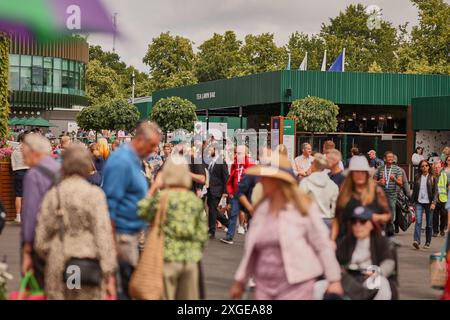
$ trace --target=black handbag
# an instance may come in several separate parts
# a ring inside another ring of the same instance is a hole
[[[369,289],[363,285],[364,279],[363,275],[359,272],[347,271],[343,271],[341,281],[344,292],[346,296],[352,300],[371,300],[375,297],[378,292],[378,289]]]
[[[396,216],[397,222],[400,229],[405,232],[409,227],[412,223],[412,213],[408,203],[408,199],[404,193],[403,192],[399,192],[397,197],[396,206],[397,215]]]
[[[99,259],[85,258],[71,257],[66,261],[63,273],[63,281],[67,284],[68,279],[72,274],[74,269],[79,273],[81,286],[100,286],[102,282],[103,278],[103,274],[101,268]],[[60,196],[59,189],[60,188],[56,187],[58,202],[57,211],[61,218],[60,223],[60,227],[59,234],[61,242],[65,241],[64,240],[65,229],[64,226],[64,215],[61,209]]]

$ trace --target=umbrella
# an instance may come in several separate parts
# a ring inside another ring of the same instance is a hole
[[[32,121],[31,125],[37,127],[58,127],[47,120],[41,117],[38,117]]]
[[[9,119],[8,123],[10,126],[14,126],[17,125],[17,121],[20,119],[16,117]]]
[[[33,117],[29,117],[31,118],[24,118],[24,122],[23,120],[22,125],[28,126],[32,126],[32,122],[36,119]]]

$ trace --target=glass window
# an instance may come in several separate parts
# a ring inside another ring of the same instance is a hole
[[[52,88],[53,81],[52,77],[52,73],[53,73],[52,69],[44,69],[43,80],[43,85]],[[48,92],[50,91],[45,91]]]
[[[61,70],[62,64],[62,62],[60,58],[54,58],[53,60],[54,64],[53,68],[59,70]]]
[[[68,60],[62,60],[62,70],[68,70]]]
[[[32,84],[38,86],[42,86],[43,82],[43,68],[41,67],[32,67]]]
[[[74,61],[69,61],[69,71],[75,71],[75,65]]]
[[[80,77],[79,73],[75,73],[75,89],[78,89],[76,90],[80,89]]]
[[[31,65],[32,60],[32,56],[27,55],[23,55],[22,54],[21,59],[20,65],[23,67],[30,67]]]
[[[44,68],[47,69],[51,69],[53,68],[52,63],[52,58],[48,57],[47,57],[45,58],[44,59]]]
[[[37,56],[33,56],[33,66],[35,66],[42,67],[43,65],[43,57]]]
[[[21,67],[20,70],[20,90],[23,91],[31,91],[31,67]]]
[[[69,89],[70,81],[69,71],[64,71],[63,69],[62,73],[61,82],[62,92],[63,94],[67,94],[69,93]]]
[[[53,73],[53,92],[56,93],[61,93],[61,70],[54,70]]]
[[[20,55],[12,54],[10,56],[9,54],[9,59],[11,67],[12,66],[20,66]]]
[[[10,66],[10,90],[16,90],[16,91],[20,90],[20,67],[16,66],[12,66],[11,68]]]

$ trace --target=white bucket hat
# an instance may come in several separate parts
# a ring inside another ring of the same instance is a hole
[[[347,174],[352,171],[364,171],[368,172],[371,177],[374,174],[375,170],[369,166],[368,159],[364,156],[353,156],[350,160],[349,166],[347,170],[346,169],[346,174]]]

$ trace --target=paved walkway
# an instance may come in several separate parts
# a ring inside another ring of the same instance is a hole
[[[429,258],[430,254],[439,251],[444,242],[444,238],[440,237],[433,239],[430,249],[417,251],[411,247],[413,225],[407,232],[399,234],[397,238],[403,245],[399,250],[400,272],[400,299],[439,299],[441,292],[430,288],[429,283]],[[222,243],[218,240],[210,240],[205,252],[204,261],[203,261],[206,283],[207,299],[228,299],[228,292],[233,280],[233,276],[239,263],[243,250],[244,240],[243,236],[237,235],[235,241],[235,245],[227,245]],[[6,256],[10,267],[10,271],[14,276],[14,280],[9,283],[9,290],[17,290],[19,282],[19,256],[18,251],[20,226],[13,224],[7,226],[0,238],[0,259]],[[216,236],[218,238],[224,235],[220,230]]]

